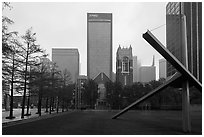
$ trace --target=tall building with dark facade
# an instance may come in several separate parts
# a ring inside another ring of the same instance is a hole
[[[181,31],[182,33],[181,26],[181,17],[185,15],[186,17],[186,22],[187,42],[188,63],[188,68],[191,73],[201,82],[202,80],[202,3],[200,2],[169,2],[166,7],[166,38],[167,48],[179,61],[183,62],[183,54],[182,49],[183,51],[183,46],[181,43]],[[167,77],[173,75],[176,71],[167,61]]]
[[[55,62],[59,69],[62,73],[66,70],[65,69],[69,72],[70,72],[71,76],[71,79],[72,83],[76,83],[77,81],[77,79],[79,75],[79,54],[78,49],[70,48],[52,48],[52,61]]]
[[[112,14],[110,13],[88,13],[87,16],[87,75],[89,79],[95,79],[100,73],[104,73],[108,78],[112,80]]]
[[[117,48],[116,59],[116,82],[120,82],[123,86],[128,85],[134,84],[133,83],[133,62],[132,49],[131,45],[129,48],[122,48],[119,46],[118,50]]]

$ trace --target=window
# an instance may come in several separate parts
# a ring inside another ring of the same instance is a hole
[[[129,71],[129,61],[128,57],[123,57],[122,64],[122,72],[124,73],[128,73]]]

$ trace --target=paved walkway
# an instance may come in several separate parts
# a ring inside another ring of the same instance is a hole
[[[2,128],[2,134],[5,135],[181,135],[188,134],[190,133],[183,133],[182,128],[182,122],[181,111],[130,111],[126,113],[117,119],[111,119],[112,116],[118,112],[112,111],[93,111],[87,110],[85,111],[70,111],[63,113],[58,114],[52,117],[49,117],[42,119],[19,124],[5,127]],[[196,134],[201,135],[202,133],[202,111],[192,111],[191,114],[192,134]]]

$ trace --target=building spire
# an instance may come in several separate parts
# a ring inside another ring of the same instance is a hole
[[[119,46],[117,50],[117,53],[121,48],[119,43],[119,45]]]
[[[153,54],[153,59],[152,66],[156,65],[155,64],[155,56]]]

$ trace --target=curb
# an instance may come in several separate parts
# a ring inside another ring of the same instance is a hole
[[[48,114],[40,116],[33,117],[26,119],[22,119],[14,121],[2,123],[2,128],[3,128],[16,125],[21,124],[27,123],[40,120],[54,117],[56,116],[60,116],[68,113],[72,113],[76,111],[64,111],[66,112],[62,112],[56,113]]]

